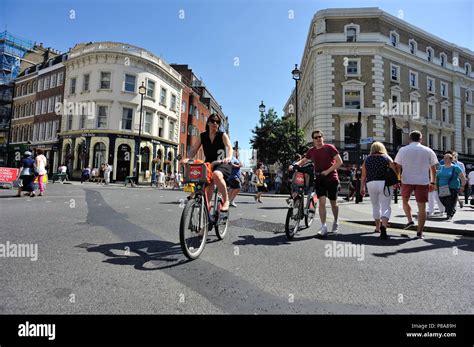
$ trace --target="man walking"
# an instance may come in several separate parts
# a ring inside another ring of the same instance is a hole
[[[322,131],[318,130],[313,130],[312,137],[314,146],[308,150],[304,158],[295,163],[295,166],[302,166],[310,160],[313,161],[315,173],[315,188],[319,201],[319,214],[321,221],[321,228],[317,235],[324,237],[328,232],[326,224],[326,198],[329,198],[334,219],[332,230],[333,234],[338,232],[338,212],[337,198],[339,187],[339,179],[337,169],[341,166],[343,162],[336,147],[330,144],[325,144]],[[289,169],[292,170],[292,165]]]
[[[397,173],[399,174],[401,169],[401,193],[405,215],[407,216],[408,222],[404,227],[407,229],[414,225],[411,207],[408,201],[414,191],[418,209],[417,238],[423,238],[423,230],[426,219],[426,204],[428,201],[428,192],[435,190],[436,167],[438,160],[433,150],[421,144],[422,136],[421,132],[417,131],[412,131],[409,136],[410,140],[409,145],[401,148],[398,152],[395,158],[395,162],[397,165]],[[432,179],[430,183],[430,176]]]

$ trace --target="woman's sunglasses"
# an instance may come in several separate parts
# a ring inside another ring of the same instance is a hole
[[[321,136],[317,136],[313,137],[313,139],[319,139],[323,137]]]
[[[211,119],[210,121],[209,119],[209,123],[216,124],[220,124],[220,121],[215,119]]]

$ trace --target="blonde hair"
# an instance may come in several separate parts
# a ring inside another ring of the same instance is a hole
[[[378,153],[383,154],[387,154],[387,151],[383,143],[376,141],[377,142],[373,142],[370,149],[370,154],[372,155]]]

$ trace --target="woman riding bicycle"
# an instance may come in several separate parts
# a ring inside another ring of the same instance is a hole
[[[216,114],[211,114],[208,119],[206,125],[206,131],[200,134],[200,136],[189,153],[189,158],[182,159],[181,163],[184,164],[188,159],[192,159],[199,150],[202,144],[205,157],[205,162],[211,163],[217,160],[222,160],[222,164],[215,165],[213,169],[212,182],[206,188],[206,194],[209,202],[211,200],[214,183],[217,187],[218,191],[222,196],[223,204],[221,211],[222,213],[228,212],[229,206],[229,202],[226,184],[227,179],[231,173],[232,169],[230,163],[232,158],[233,152],[230,140],[227,134],[220,130],[221,118]]]

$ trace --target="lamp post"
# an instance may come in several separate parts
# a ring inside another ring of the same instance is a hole
[[[138,89],[139,93],[141,96],[140,117],[139,125],[138,146],[135,165],[136,169],[136,183],[138,186],[139,180],[139,170],[138,159],[141,154],[141,137],[142,123],[143,103],[143,98],[146,92],[146,86],[145,88],[144,83],[143,81],[141,85]]]
[[[262,99],[260,106],[259,104],[259,110],[261,114],[261,120],[260,118],[261,126],[263,122],[263,118],[265,111],[266,106],[264,104]]]
[[[300,71],[297,64],[295,64],[295,68],[292,72],[292,77],[295,81],[295,116],[296,128],[295,147],[297,154],[299,151],[298,128],[298,82],[300,79]]]

